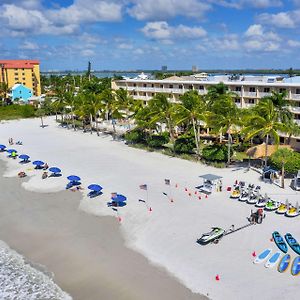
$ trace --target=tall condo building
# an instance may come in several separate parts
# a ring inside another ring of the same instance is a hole
[[[40,72],[39,60],[0,60],[0,82],[5,82],[10,89],[17,84],[21,84],[32,90],[33,96],[41,96]]]

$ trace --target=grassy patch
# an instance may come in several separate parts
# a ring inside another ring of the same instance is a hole
[[[1,106],[0,107],[0,120],[11,120],[23,118],[28,118],[35,117],[35,110],[33,106],[31,105],[17,105],[13,104],[15,105]]]

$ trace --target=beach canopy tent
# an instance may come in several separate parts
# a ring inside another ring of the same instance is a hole
[[[49,171],[55,174],[60,173],[61,173],[61,169],[60,169],[57,167],[52,167],[48,169],[50,170]]]
[[[94,184],[92,184],[88,186],[88,189],[93,190],[91,191],[97,192],[101,191],[103,189],[100,185]]]
[[[212,191],[213,185],[224,177],[212,174],[205,174],[205,175],[198,176],[203,179],[203,185],[197,187],[200,191],[201,192],[208,194],[210,194]]]
[[[75,181],[73,182],[79,181],[82,179],[78,176],[74,175],[71,175],[66,178],[70,181]]]

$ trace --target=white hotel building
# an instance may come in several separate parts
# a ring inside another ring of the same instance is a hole
[[[112,81],[112,87],[114,90],[122,88],[128,91],[131,96],[135,99],[145,100],[145,104],[149,100],[157,93],[162,93],[167,94],[170,101],[178,101],[179,97],[187,91],[192,90],[197,90],[200,95],[205,95],[208,91],[209,87],[218,83],[223,82],[231,91],[238,95],[235,101],[237,106],[241,108],[248,108],[254,105],[263,97],[271,95],[271,91],[281,92],[286,91],[288,99],[294,102],[294,105],[290,108],[296,122],[300,125],[300,77],[285,78],[277,76],[240,76],[236,77],[228,76],[208,76],[202,73],[197,75],[180,77],[174,76],[161,80],[155,80],[146,78],[146,76],[139,76],[134,79],[128,79]],[[300,151],[300,136],[291,138],[291,146]],[[282,143],[285,137],[282,137]]]

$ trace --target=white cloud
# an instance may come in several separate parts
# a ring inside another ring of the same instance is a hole
[[[29,41],[25,41],[24,43],[19,46],[19,49],[26,50],[38,50],[39,48],[39,46],[35,43]]]
[[[300,46],[300,41],[294,40],[288,40],[287,44],[289,44],[287,45],[293,48],[299,48]]]
[[[133,6],[128,9],[129,14],[133,17],[139,20],[153,20],[157,21],[160,20],[165,20],[177,16],[183,16],[201,19],[203,17],[204,13],[211,9],[211,6],[206,1],[198,0],[147,0],[132,0]]]
[[[121,43],[116,46],[120,49],[128,50],[133,49],[133,45],[128,43]]]
[[[206,35],[206,31],[201,27],[189,27],[181,24],[177,26],[170,26],[167,22],[163,21],[157,22],[148,22],[141,30],[146,37],[158,40],[162,40],[169,41],[176,39],[195,39],[204,37]]]
[[[280,43],[282,39],[279,37],[277,33],[270,31],[265,31],[265,30],[263,26],[259,24],[253,24],[248,28],[244,35],[246,37],[246,41],[244,42],[244,46],[246,51],[275,51],[279,50],[280,46]]]
[[[94,56],[96,54],[94,50],[90,49],[84,49],[80,52],[81,56],[88,57]]]
[[[259,15],[257,18],[257,21],[264,24],[268,24],[279,28],[292,28],[296,27],[297,23],[299,23],[300,14],[300,10],[296,10],[292,12],[282,12],[275,14],[264,13]]]
[[[241,9],[247,7],[252,7],[260,9],[272,7],[278,7],[283,5],[283,1],[279,0],[211,0],[210,2],[227,7],[235,8],[237,9]]]

